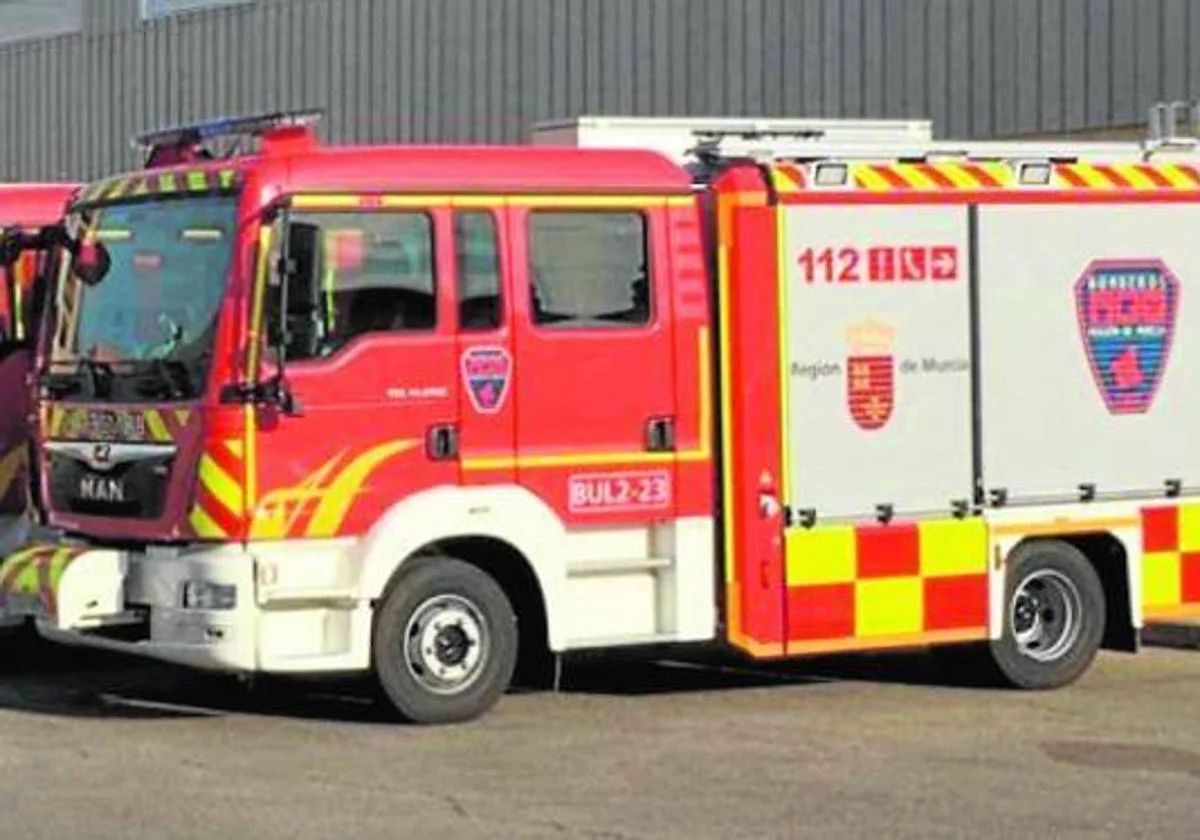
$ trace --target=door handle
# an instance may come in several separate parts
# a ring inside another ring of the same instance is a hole
[[[651,417],[647,422],[646,426],[645,447],[647,451],[656,452],[667,452],[675,450],[675,434],[674,417]]]
[[[429,428],[426,437],[426,449],[428,457],[435,461],[443,461],[456,459],[459,453],[459,439],[457,427],[453,424],[439,424]]]

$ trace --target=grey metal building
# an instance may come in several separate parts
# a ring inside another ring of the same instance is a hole
[[[327,108],[326,135],[336,141],[519,141],[535,121],[585,114],[856,116],[930,116],[942,135],[983,137],[1100,129],[1137,124],[1153,100],[1200,97],[1200,0],[43,0],[37,3],[0,0],[0,179],[88,178],[136,164],[128,138],[138,130],[210,116],[300,106]]]

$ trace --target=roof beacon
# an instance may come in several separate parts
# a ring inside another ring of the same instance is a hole
[[[237,156],[248,151],[244,144],[246,140],[262,139],[264,147],[273,140],[290,145],[297,141],[306,146],[315,143],[314,128],[323,116],[323,110],[306,109],[240,117],[224,118],[147,132],[135,138],[135,145],[146,152],[145,168],[150,168]],[[213,143],[219,140],[230,140],[223,151],[214,150]]]

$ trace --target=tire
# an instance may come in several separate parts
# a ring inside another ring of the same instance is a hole
[[[409,563],[376,609],[372,643],[373,668],[382,691],[406,721],[422,724],[443,724],[475,719],[491,708],[510,685],[518,653],[517,619],[506,595],[492,577],[467,563],[448,557],[422,557]]]
[[[1058,688],[1074,682],[1090,667],[1100,646],[1106,623],[1106,602],[1100,580],[1087,558],[1071,544],[1057,540],[1038,540],[1018,547],[1011,557],[1005,599],[1003,636],[990,644],[991,656],[1001,676],[1015,687],[1034,690]]]

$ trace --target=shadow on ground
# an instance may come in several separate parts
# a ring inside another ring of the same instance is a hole
[[[35,638],[6,642],[0,652],[0,708],[57,716],[142,719],[249,714],[370,724],[394,721],[390,707],[381,701],[372,683],[365,678],[309,679],[263,677],[247,680],[228,675],[208,673],[122,655],[54,645]],[[809,685],[852,681],[971,688],[992,687],[993,683],[966,667],[923,651],[814,658],[783,663],[752,662],[730,653],[701,648],[578,654],[564,659],[558,689],[565,694],[629,696],[735,690],[786,685]],[[534,688],[516,688],[515,693],[552,690],[552,679],[547,673]]]

